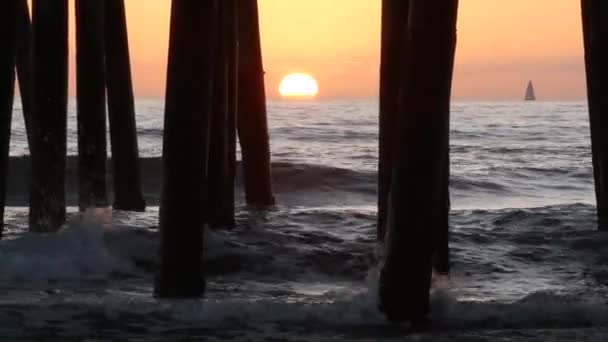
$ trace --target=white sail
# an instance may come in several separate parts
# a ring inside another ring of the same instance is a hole
[[[536,98],[532,81],[529,81],[527,87],[525,97],[525,101],[535,101],[536,99]]]

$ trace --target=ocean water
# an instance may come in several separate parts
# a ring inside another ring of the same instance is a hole
[[[39,340],[89,339],[94,340],[214,340],[373,341],[377,340],[450,341],[608,341],[608,234],[596,230],[590,143],[586,103],[454,103],[452,109],[451,152],[451,182],[452,212],[450,218],[453,271],[449,278],[436,278],[432,298],[432,323],[426,332],[410,332],[406,326],[388,324],[376,309],[376,259],[375,222],[377,144],[377,101],[354,100],[350,101],[282,101],[269,104],[274,187],[278,205],[265,212],[245,207],[239,195],[236,230],[206,230],[207,293],[204,299],[180,301],[154,299],[152,283],[158,266],[157,206],[143,213],[100,211],[78,215],[72,207],[69,222],[57,235],[32,235],[27,232],[27,208],[12,206],[6,213],[5,239],[0,242],[0,340],[30,339]],[[141,157],[159,158],[162,144],[163,102],[154,100],[139,100],[137,106]],[[12,156],[28,154],[19,105],[16,106],[11,149]],[[73,103],[70,112],[69,151],[76,154],[75,116]],[[146,183],[157,184],[160,180],[149,175]]]

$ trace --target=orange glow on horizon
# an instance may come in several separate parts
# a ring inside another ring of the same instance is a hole
[[[458,43],[454,82],[453,95],[456,100],[498,100],[521,99],[528,78],[534,80],[539,99],[583,100],[585,95],[582,38],[579,2],[562,0],[516,0],[508,2],[497,0],[460,0]],[[312,0],[306,1],[258,0],[267,88],[269,98],[280,98],[277,87],[283,76],[294,70],[306,70],[323,84],[323,98],[372,98],[377,96],[379,67],[381,0]],[[170,10],[170,0],[125,0],[128,19],[132,66],[136,95],[140,97],[164,97]],[[73,95],[74,45],[71,38],[71,82]],[[74,34],[72,18],[70,35]],[[73,0],[69,8],[73,14]]]

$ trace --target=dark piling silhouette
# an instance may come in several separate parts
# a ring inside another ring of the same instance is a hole
[[[439,244],[447,242],[447,210],[449,203],[447,198],[449,137],[449,103],[456,34],[457,0],[410,0],[406,45],[407,56],[405,68],[401,72],[404,84],[400,115],[398,144],[391,183],[387,226],[385,259],[381,269],[379,290],[380,306],[389,319],[397,321],[408,320],[415,322],[424,320],[429,311],[429,293],[434,254],[441,250],[447,254],[446,247]]]
[[[205,291],[205,278],[202,260],[203,252],[203,230],[209,215],[207,201],[208,184],[207,180],[209,125],[213,103],[212,98],[214,70],[217,9],[217,1],[203,1],[173,0],[172,5],[163,148],[163,188],[161,198],[159,225],[161,242],[160,251],[161,256],[160,271],[156,285],[156,294],[161,297],[174,298],[200,297]]]
[[[29,8],[27,0],[19,0],[17,12],[17,58],[16,62],[17,70],[17,75],[19,82],[19,91],[22,105],[22,109],[28,142],[28,147],[31,149],[33,145],[31,127],[31,119],[33,115],[34,106],[33,89],[33,78],[32,32],[31,22]]]
[[[393,141],[398,121],[399,107],[399,99],[401,88],[401,68],[404,62],[405,54],[403,41],[407,24],[409,0],[382,0],[381,60],[380,67],[379,148],[378,179],[378,202],[377,225],[377,240],[384,240],[392,166],[392,162],[395,142]]]
[[[266,110],[266,102],[264,84],[264,73],[262,59],[257,0],[240,0],[238,4],[239,60],[239,70],[238,111],[237,124],[242,156],[243,177],[247,204],[261,206],[267,206],[275,203],[271,185],[271,170],[269,137]]]
[[[144,211],[146,206],[142,192],[141,168],[139,159],[135,111],[127,29],[126,17],[124,0],[105,0],[105,7],[105,45],[106,73],[108,108],[111,143],[114,196],[114,208],[119,210]]]
[[[10,135],[15,83],[15,70],[17,32],[16,28],[17,0],[4,0],[0,6],[0,37],[3,43],[0,52],[0,237],[1,239],[4,226],[4,215],[8,176],[8,167]]]
[[[235,60],[234,56],[229,57],[235,50],[230,46],[236,44],[236,39],[231,28],[235,23],[232,8],[234,4],[232,0],[224,0],[220,4],[218,35],[216,55],[216,64],[214,72],[213,89],[213,108],[211,120],[208,175],[209,185],[209,222],[215,226],[229,227],[234,225],[235,216],[234,207],[234,163],[232,159],[235,155],[234,151],[229,151],[235,147],[231,140],[234,138],[234,112],[234,106],[230,104],[236,94],[234,87],[230,79],[231,65]]]
[[[79,171],[78,169],[79,185],[79,205],[81,212],[88,208],[103,207],[108,206],[106,179],[106,164],[107,154],[106,141],[104,47],[104,2],[93,0],[76,0],[76,57],[77,79],[77,104]]]
[[[228,170],[229,174],[228,176],[229,182],[226,187],[226,191],[228,210],[234,218],[235,208],[235,190],[236,168],[237,121],[238,103],[238,16],[237,5],[240,0],[227,0],[228,25],[227,32],[228,37],[226,41],[228,45],[227,47],[228,83],[228,128]]]
[[[36,232],[57,231],[65,221],[65,178],[66,156],[67,105],[68,65],[68,0],[33,0],[33,28],[34,94],[35,110],[32,119],[32,139],[33,143],[32,156],[32,170],[29,223],[30,229]]]
[[[587,88],[592,146],[592,158],[594,171],[595,187],[597,206],[598,223],[599,229],[608,231],[608,135],[608,93],[605,82],[608,78],[608,1],[582,0],[582,14],[587,82]]]

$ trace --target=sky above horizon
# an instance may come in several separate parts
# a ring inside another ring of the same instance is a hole
[[[585,93],[582,36],[579,0],[460,0],[457,53],[453,89],[453,100],[516,100],[522,98],[528,79],[534,80],[538,100],[585,100]],[[319,81],[319,98],[371,98],[378,95],[381,0],[259,0],[262,42],[268,97],[278,98],[278,85],[283,76],[292,72],[304,72],[313,75]],[[126,0],[135,91],[138,97],[164,97],[170,10],[170,0]],[[71,73],[72,93],[74,76],[72,63]],[[70,57],[74,58],[73,39]]]

